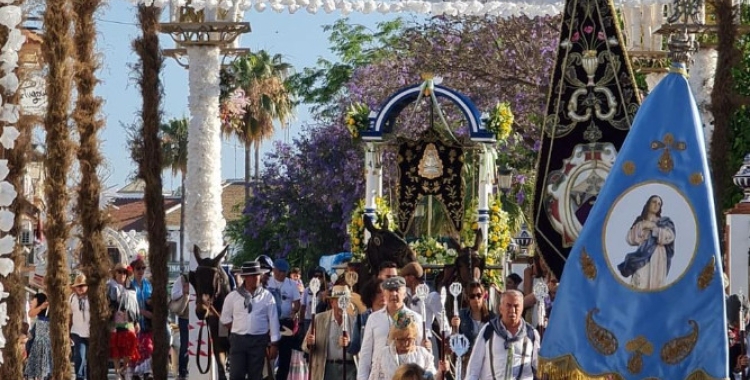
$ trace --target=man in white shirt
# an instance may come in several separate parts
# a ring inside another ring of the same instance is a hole
[[[386,307],[371,314],[367,321],[361,348],[359,353],[360,357],[359,361],[360,363],[357,374],[357,380],[368,380],[373,362],[373,354],[382,347],[387,345],[389,333],[391,326],[394,322],[391,317],[401,310],[403,310],[410,315],[418,326],[422,326],[423,321],[422,317],[418,314],[405,307],[404,302],[406,295],[406,283],[403,277],[398,276],[387,278],[382,284],[383,294],[386,301]],[[416,340],[429,349],[432,345],[425,342],[421,327]]]
[[[468,364],[465,380],[483,380],[506,379],[531,380],[535,378],[538,362],[538,353],[540,345],[540,337],[531,325],[525,322],[522,317],[524,297],[519,290],[510,290],[503,293],[498,311],[499,317],[493,318],[479,330]]]
[[[87,370],[88,366],[86,361],[89,342],[90,312],[89,301],[87,295],[88,286],[86,276],[81,274],[76,277],[72,287],[74,294],[72,294],[69,301],[71,313],[71,329],[70,333],[73,344],[73,351],[75,378],[77,380],[82,380],[87,379]]]
[[[225,325],[230,332],[230,380],[262,380],[262,376],[266,357],[271,360],[275,359],[278,353],[278,345],[280,338],[279,321],[274,298],[270,293],[260,285],[260,276],[265,273],[258,262],[244,262],[239,273],[244,283],[226,297],[221,313],[220,322]]]
[[[279,355],[275,380],[287,380],[290,366],[292,350],[296,343],[296,339],[291,333],[294,329],[297,322],[301,296],[296,284],[287,275],[290,269],[288,261],[282,258],[274,260],[273,276],[268,280],[267,289],[280,295],[281,303],[281,312],[279,316],[279,320],[282,332],[281,340],[279,343]]]

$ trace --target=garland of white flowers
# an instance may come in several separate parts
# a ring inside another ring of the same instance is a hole
[[[688,81],[694,96],[696,104],[701,115],[704,127],[705,141],[708,148],[713,130],[713,115],[710,109],[711,101],[710,97],[714,86],[714,76],[716,71],[717,55],[717,50],[710,48],[702,48],[693,54],[693,61],[689,67],[689,77]]]
[[[292,14],[300,10],[313,14],[320,12],[331,13],[338,10],[344,16],[354,12],[366,14],[373,13],[385,14],[406,12],[426,14],[455,16],[462,15],[486,15],[506,17],[525,15],[530,17],[561,14],[565,2],[557,0],[523,0],[483,1],[475,0],[463,1],[459,0],[450,1],[409,0],[403,1],[343,0],[191,0],[189,5],[197,10],[216,7],[226,10],[237,8],[242,11],[251,9],[257,12],[262,12],[269,8],[274,11],[280,13],[285,10]],[[143,4],[161,7],[168,5],[179,7],[187,5],[187,0],[129,0],[135,4]],[[670,4],[671,0],[615,0],[616,5],[635,5]]]
[[[19,79],[15,73],[18,63],[18,53],[26,38],[18,27],[22,20],[22,11],[20,6],[8,4],[13,0],[0,0],[0,23],[9,29],[8,39],[0,51],[0,71],[5,74],[0,80],[0,120],[5,124],[0,139],[0,143],[6,149],[13,149],[16,140],[20,134],[14,124],[18,122],[19,114],[19,105],[10,102],[9,98],[19,89]],[[0,276],[6,277],[15,270],[14,261],[9,257],[15,248],[16,239],[10,232],[14,225],[15,214],[7,209],[17,197],[16,188],[6,179],[9,172],[8,160],[0,160],[0,230],[4,235],[0,240]],[[6,340],[2,330],[9,318],[7,314],[7,302],[1,302],[9,296],[0,281],[0,364],[4,362],[2,351],[6,344]]]
[[[215,47],[187,47],[188,55],[191,69],[189,71],[189,93],[188,101],[191,114],[188,135],[188,149],[190,153],[187,165],[187,174],[185,188],[186,215],[192,216],[187,219],[186,228],[189,241],[205,252],[216,254],[221,250],[223,243],[223,233],[226,223],[222,214],[221,157],[221,144],[219,110],[219,77],[216,73],[220,72],[220,50]]]

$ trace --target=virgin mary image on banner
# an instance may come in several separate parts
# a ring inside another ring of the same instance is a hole
[[[635,220],[626,235],[627,244],[637,247],[636,251],[627,254],[623,262],[617,266],[622,276],[626,278],[630,277],[632,286],[639,289],[656,289],[662,287],[669,272],[674,252],[674,245],[676,234],[674,222],[668,217],[662,215],[663,199],[657,195],[651,195],[644,205],[641,213]]]

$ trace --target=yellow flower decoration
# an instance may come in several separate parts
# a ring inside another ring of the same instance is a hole
[[[363,103],[353,103],[348,109],[344,120],[347,128],[351,133],[353,138],[358,138],[363,130],[364,132],[369,126],[369,118],[370,110],[368,105]]]
[[[362,261],[365,257],[365,251],[366,247],[365,243],[364,234],[365,229],[364,224],[363,217],[365,210],[365,204],[364,200],[360,200],[352,214],[352,218],[347,228],[351,245],[351,251],[355,260]],[[387,202],[381,197],[377,197],[375,201],[375,207],[376,219],[373,224],[378,228],[382,228],[379,222],[388,219],[388,227],[392,230],[396,225],[396,220],[390,209]]]
[[[505,102],[499,102],[491,111],[486,122],[486,129],[496,135],[499,140],[506,140],[512,131],[512,127],[514,120],[514,116],[511,110],[509,103]]]

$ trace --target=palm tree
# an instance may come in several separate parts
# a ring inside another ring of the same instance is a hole
[[[264,49],[254,53],[250,53],[236,60],[231,67],[233,78],[238,87],[243,89],[248,100],[242,122],[234,125],[224,125],[224,135],[236,135],[245,147],[245,183],[249,186],[250,178],[250,148],[254,145],[255,153],[255,179],[259,178],[260,145],[262,141],[272,137],[275,130],[274,121],[279,120],[283,129],[293,116],[293,95],[286,82],[291,65],[283,61],[282,55],[278,54],[271,56]],[[245,199],[249,199],[249,188],[246,188]]]
[[[185,214],[185,180],[187,172],[187,154],[188,132],[189,120],[185,117],[179,119],[175,118],[160,126],[163,157],[163,168],[169,168],[173,176],[181,174],[181,199],[180,232],[180,269],[184,273],[184,236]]]

